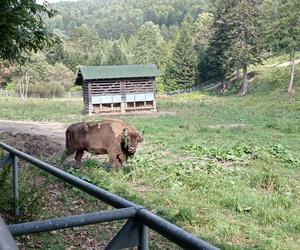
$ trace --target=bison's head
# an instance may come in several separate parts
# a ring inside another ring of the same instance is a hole
[[[122,147],[125,151],[129,153],[129,155],[133,155],[136,151],[139,142],[140,144],[144,139],[142,135],[138,133],[134,132],[129,132],[127,128],[124,128],[122,135]]]

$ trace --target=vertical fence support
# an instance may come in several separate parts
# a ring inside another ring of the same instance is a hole
[[[15,211],[15,215],[18,216],[19,216],[19,185],[18,178],[19,176],[18,171],[19,173],[18,164],[18,159],[14,154],[13,157],[13,187],[14,195]]]
[[[148,244],[149,236],[149,232],[148,227],[142,224],[140,224],[139,233],[139,245],[138,250],[148,250],[149,248],[149,242]]]

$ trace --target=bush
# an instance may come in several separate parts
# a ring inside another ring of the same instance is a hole
[[[39,97],[43,98],[48,97],[52,97],[56,96],[57,97],[62,96],[62,95],[64,91],[63,87],[58,83],[54,82],[49,82],[51,83],[41,83],[34,85],[32,85],[29,87],[28,94],[31,95],[35,94],[36,95]]]

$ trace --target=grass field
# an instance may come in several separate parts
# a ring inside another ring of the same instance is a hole
[[[252,90],[246,97],[239,97],[232,90],[224,95],[212,93],[196,93],[170,97],[161,97],[158,102],[159,110],[176,112],[176,116],[150,117],[141,117],[129,116],[123,117],[141,130],[145,130],[145,144],[131,161],[119,172],[108,171],[100,167],[101,162],[93,160],[85,161],[85,168],[70,171],[74,174],[86,178],[90,181],[110,191],[143,205],[196,235],[224,249],[299,249],[300,241],[300,93],[298,86],[295,94],[286,94],[289,69],[272,67],[267,65],[255,68],[256,75],[252,82]],[[56,121],[67,123],[102,118],[100,117],[89,117],[81,114],[82,106],[81,100],[29,100],[25,102],[15,99],[0,99],[0,119]],[[300,66],[297,70],[296,85],[300,85]]]

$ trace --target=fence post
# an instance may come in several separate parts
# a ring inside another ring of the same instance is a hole
[[[142,224],[141,223],[139,230],[139,245],[138,250],[148,250],[149,248],[149,242],[148,244],[149,236],[149,232],[148,227]]]
[[[8,93],[6,89],[5,92],[5,97],[8,97]]]
[[[71,92],[69,90],[68,95],[70,99],[71,97]]]
[[[13,155],[13,187],[14,195],[15,211],[15,215],[18,216],[19,216],[20,212],[19,211],[19,185],[18,181],[19,177],[18,160],[17,156]]]

